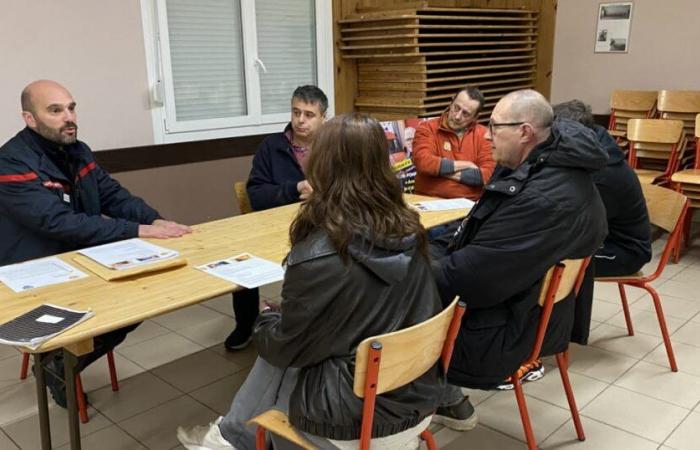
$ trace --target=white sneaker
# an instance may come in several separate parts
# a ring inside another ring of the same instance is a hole
[[[224,417],[219,417],[216,421],[204,426],[196,426],[189,428],[178,427],[177,432],[177,438],[184,447],[189,450],[236,450],[222,435],[220,431],[219,425],[222,421]]]

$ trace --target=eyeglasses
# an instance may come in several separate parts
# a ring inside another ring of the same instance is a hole
[[[452,111],[456,114],[459,114],[461,111],[461,115],[465,117],[472,117],[476,115],[476,113],[460,107],[458,104],[454,103],[451,106]]]
[[[488,123],[489,134],[493,135],[493,128],[498,127],[514,126],[518,126],[526,123],[528,122],[516,122],[498,123],[494,122],[490,119]]]

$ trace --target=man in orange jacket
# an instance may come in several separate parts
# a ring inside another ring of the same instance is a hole
[[[484,104],[484,97],[476,87],[465,86],[457,92],[447,110],[439,117],[423,122],[417,130],[413,142],[413,159],[417,172],[415,183],[415,190],[417,194],[448,198],[464,197],[473,200],[477,200],[481,197],[483,184],[488,181],[495,168],[495,163],[492,157],[490,142],[484,138],[487,128],[477,123],[478,115]]]

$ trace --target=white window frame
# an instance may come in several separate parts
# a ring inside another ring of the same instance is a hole
[[[162,144],[272,133],[281,131],[290,119],[290,112],[267,114],[262,114],[260,83],[257,64],[257,34],[255,30],[255,0],[241,0],[241,12],[247,105],[247,115],[238,117],[177,122],[168,124],[167,117],[175,117],[174,93],[170,66],[170,55],[162,41],[168,38],[167,18],[164,8],[165,0],[140,0],[141,6],[150,104],[155,144]],[[334,110],[334,88],[332,14],[331,0],[315,0],[315,11],[317,84],[328,96],[329,105],[326,115],[332,117]]]

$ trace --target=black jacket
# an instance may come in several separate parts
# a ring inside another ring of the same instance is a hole
[[[607,156],[599,146],[592,131],[573,121],[558,121],[553,124],[551,137],[532,150],[526,161],[514,170],[499,166],[487,185],[483,197],[471,211],[456,234],[446,255],[434,265],[437,283],[444,302],[458,294],[467,302],[467,312],[458,336],[448,376],[448,381],[462,386],[491,388],[513,373],[532,350],[541,308],[537,304],[542,277],[550,267],[564,259],[585,257],[594,253],[607,234],[604,207],[589,174],[605,166]],[[550,323],[543,350],[544,354],[562,351],[568,345],[573,317],[573,297],[556,304]]]
[[[59,147],[26,127],[0,148],[0,248],[0,265],[8,264],[137,236],[139,224],[149,224],[161,216],[139,198],[133,196],[97,164],[88,146],[82,142]],[[69,176],[53,162],[49,155],[60,153],[66,158]]]
[[[262,142],[256,152],[247,184],[247,189],[252,209],[258,211],[289,204],[299,201],[299,193],[297,189],[298,182],[304,180],[305,176],[293,153],[292,146],[285,134],[292,127],[288,124],[284,132],[270,135]]]
[[[646,204],[638,177],[627,163],[624,155],[614,140],[603,127],[597,126],[595,130],[599,142],[609,156],[607,166],[602,170],[593,174],[593,180],[599,192],[606,210],[608,226],[608,235],[605,240],[604,245],[596,254],[601,255],[613,255],[622,250],[626,253],[627,259],[635,259],[639,261],[640,267],[651,259],[651,251],[650,224]]]
[[[287,267],[282,292],[282,313],[262,313],[255,327],[254,337],[261,357],[277,367],[301,367],[297,384],[291,396],[289,417],[292,424],[301,430],[315,435],[342,440],[359,439],[361,426],[362,400],[353,393],[354,359],[357,345],[365,338],[405,328],[430,318],[441,310],[441,304],[427,258],[416,254],[413,237],[376,244],[371,248],[359,237],[349,246],[350,258],[348,264],[344,264],[326,235],[319,230],[292,248],[287,260]],[[372,436],[379,437],[395,434],[414,426],[434,412],[444,386],[442,370],[436,365],[417,380],[403,387],[377,397]]]

